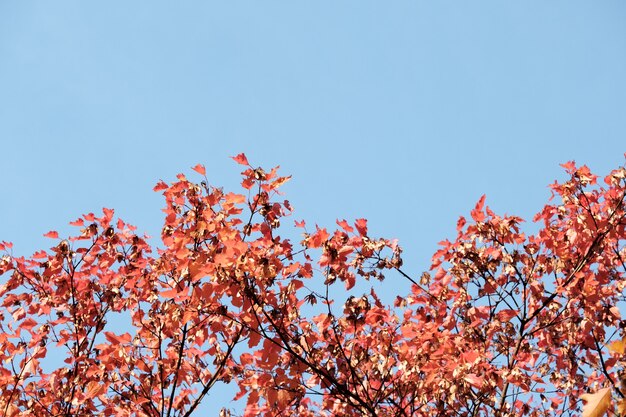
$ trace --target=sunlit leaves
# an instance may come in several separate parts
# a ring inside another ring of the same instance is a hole
[[[244,153],[232,158],[243,167],[241,190],[225,191],[179,174],[171,184],[160,180],[153,189],[164,196],[164,222],[157,247],[106,207],[101,214],[89,213],[70,223],[77,231],[63,241],[55,231],[45,235],[56,240],[49,250],[38,250],[30,258],[16,257],[9,242],[0,242],[0,275],[0,415],[180,416],[193,414],[201,401],[215,400],[209,393],[217,383],[238,384],[236,398],[245,402],[244,415],[347,416],[558,416],[580,411],[583,398],[585,416],[598,417],[610,412],[613,392],[618,413],[624,414],[623,388],[624,323],[620,309],[625,299],[626,224],[624,206],[626,172],[622,167],[605,176],[603,189],[588,168],[566,163],[569,180],[550,185],[556,197],[537,214],[532,234],[522,232],[522,218],[494,214],[482,196],[467,218],[459,218],[455,239],[442,241],[432,260],[432,270],[416,278],[402,269],[401,250],[396,241],[370,236],[366,219],[337,220],[337,228],[284,219],[292,214],[291,204],[281,196],[281,187],[291,178],[250,164]],[[373,279],[385,281],[395,299],[392,307],[375,292]],[[200,163],[191,169],[205,177],[206,169]],[[591,394],[581,394],[598,385],[608,387]]]

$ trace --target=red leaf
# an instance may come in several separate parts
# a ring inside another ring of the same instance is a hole
[[[462,230],[466,223],[466,219],[462,216],[460,216],[457,222],[457,231],[460,232]]]
[[[169,188],[167,184],[163,181],[162,180],[158,182],[153,189],[155,192]]]
[[[362,218],[361,219],[357,219],[355,222],[355,226],[360,235],[363,236],[367,235],[367,220]]]
[[[117,334],[111,332],[105,331],[104,334],[106,338],[110,343],[115,345],[118,344],[129,343],[132,339],[131,335],[129,333],[125,333],[121,335],[115,335]]]
[[[26,318],[20,325],[20,327],[26,329],[26,330],[30,330],[39,323],[31,318]]]
[[[261,336],[259,332],[250,332],[248,343],[248,347],[251,348],[252,348],[258,345],[261,340]]]
[[[485,220],[485,216],[483,212],[483,209],[485,201],[486,196],[482,195],[475,207],[470,213],[472,218],[477,222],[481,222]]]
[[[337,225],[338,225],[347,232],[351,234],[354,230],[347,222],[346,220],[342,220],[340,221],[338,220],[336,221]]]
[[[43,250],[35,252],[32,256],[33,259],[43,259],[47,257],[49,255],[44,251]]]
[[[42,236],[54,239],[58,238],[58,232],[54,231],[50,231]]]
[[[195,165],[197,166],[192,167],[193,170],[204,176],[205,174],[206,176],[206,170],[204,166],[205,165],[199,164]]]
[[[309,239],[309,247],[314,248],[320,247],[329,237],[330,236],[326,229],[324,228],[320,228],[316,226],[316,232],[311,235]]]
[[[231,157],[234,161],[242,165],[250,166],[248,161],[244,153],[241,153],[233,157]]]
[[[84,224],[84,220],[81,218],[78,219],[74,221],[69,223],[72,226],[83,226]]]
[[[246,189],[251,189],[254,185],[254,180],[250,178],[247,178],[242,181],[242,187]]]
[[[107,208],[103,208],[104,218],[104,223],[109,224],[114,214],[114,210],[112,209]]]
[[[497,315],[498,319],[502,322],[507,322],[518,315],[518,311],[517,311],[513,309],[506,309],[497,313]]]

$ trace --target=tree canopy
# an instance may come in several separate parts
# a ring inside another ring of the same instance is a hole
[[[0,242],[0,416],[193,416],[216,384],[236,384],[244,416],[538,416],[577,415],[586,401],[584,416],[624,413],[622,378],[626,322],[622,318],[626,272],[626,168],[619,167],[601,179],[573,161],[563,165],[569,179],[550,185],[554,196],[533,219],[535,232],[524,232],[522,218],[494,213],[481,197],[469,217],[458,219],[456,239],[443,241],[432,259],[431,271],[415,276],[402,268],[401,247],[393,240],[370,236],[366,219],[338,220],[335,231],[288,219],[293,209],[278,190],[290,178],[251,165],[243,153],[232,158],[243,167],[241,189],[232,193],[208,184],[204,166],[194,166],[199,183],[180,173],[172,184],[160,181],[154,189],[165,197],[165,218],[158,246],[105,208],[100,216],[89,213],[70,223],[78,232],[65,238],[50,230],[53,246],[27,257],[14,256],[11,243]],[[392,305],[385,304],[367,280],[406,280]],[[229,399],[224,399],[220,416],[234,415]],[[295,230],[302,235],[300,242],[284,237]]]

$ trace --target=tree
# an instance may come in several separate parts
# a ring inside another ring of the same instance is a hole
[[[154,247],[130,225],[114,217],[113,210],[104,209],[102,216],[88,214],[71,223],[81,232],[62,240],[55,231],[45,234],[57,243],[48,251],[38,251],[28,258],[13,256],[11,243],[1,242],[0,280],[0,414],[6,416],[192,416],[207,393],[219,383],[238,384],[237,399],[246,400],[245,415],[352,416],[545,416],[573,414],[581,410],[581,398],[588,401],[585,415],[600,415],[609,410],[610,401],[625,396],[620,384],[624,329],[619,306],[624,300],[626,265],[626,168],[611,171],[601,187],[587,167],[564,163],[569,180],[551,185],[555,198],[535,216],[538,232],[524,235],[519,217],[493,214],[482,197],[467,220],[460,217],[455,241],[444,241],[433,259],[431,271],[415,278],[402,269],[401,250],[394,241],[369,236],[366,220],[337,221],[338,229],[308,228],[304,222],[294,222],[304,235],[299,244],[280,235],[291,231],[282,224],[293,209],[277,190],[290,178],[252,167],[242,153],[233,159],[244,167],[241,195],[207,185],[204,166],[193,167],[205,180],[196,184],[180,173],[173,184],[159,182],[154,189],[164,194],[166,205],[160,247]],[[366,281],[391,275],[407,280],[408,294],[398,294],[393,306],[386,306],[373,290],[362,292]],[[219,415],[231,415],[225,407]]]

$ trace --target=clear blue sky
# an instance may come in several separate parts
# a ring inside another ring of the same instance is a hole
[[[238,184],[239,167],[227,157],[244,151],[252,163],[266,166],[281,165],[283,173],[295,176],[285,190],[296,211],[295,218],[330,226],[336,218],[367,217],[375,234],[399,238],[404,248],[407,268],[416,273],[426,268],[438,241],[452,236],[457,216],[466,214],[484,192],[494,210],[530,218],[548,200],[547,184],[563,176],[558,164],[573,158],[602,174],[622,163],[626,142],[626,1],[364,1],[106,1],[0,1],[0,173],[2,181],[0,212],[0,240],[14,241],[16,254],[26,255],[51,242],[41,236],[51,228],[68,233],[67,221],[105,206],[149,234],[159,235],[163,201],[151,189],[159,178],[168,181],[197,163],[205,163],[211,182],[231,188]]]

